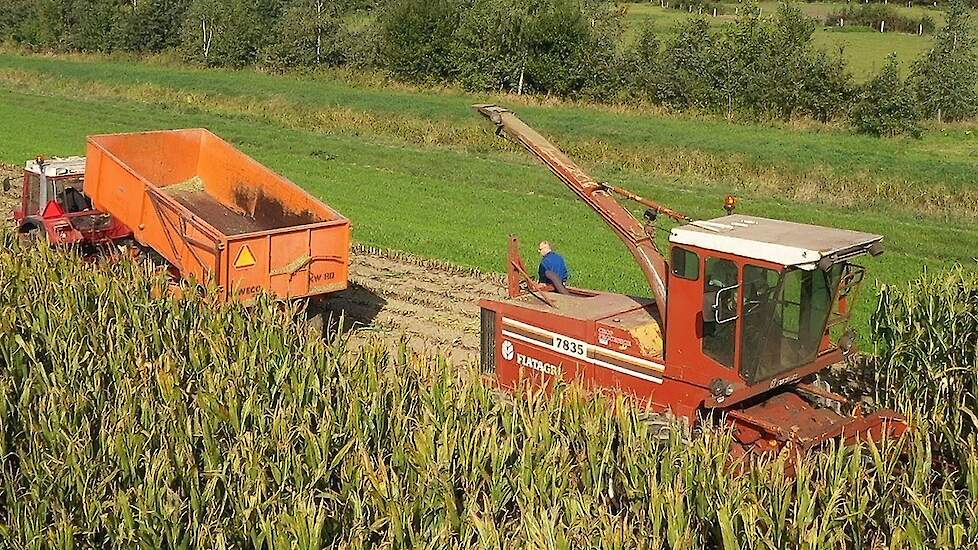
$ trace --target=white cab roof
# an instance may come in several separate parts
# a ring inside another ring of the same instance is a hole
[[[712,220],[695,222],[673,229],[670,238],[671,243],[691,246],[779,264],[785,266],[796,266],[806,269],[813,269],[822,258],[831,258],[833,262],[864,253],[875,243],[879,243],[883,237],[879,235],[742,215],[731,215]]]
[[[72,157],[44,159],[42,166],[35,160],[28,161],[25,167],[26,171],[36,174],[41,174],[43,165],[43,174],[47,177],[53,177],[71,175],[84,175],[86,159],[83,157],[74,156]]]

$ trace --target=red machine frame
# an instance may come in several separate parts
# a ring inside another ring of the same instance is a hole
[[[907,428],[901,415],[887,409],[865,416],[859,406],[819,385],[803,381],[844,358],[844,351],[830,340],[828,324],[814,327],[823,330],[814,360],[751,384],[741,373],[746,287],[744,266],[771,269],[785,277],[791,266],[685,244],[673,244],[672,248],[697,253],[697,278],[687,279],[674,275],[654,242],[655,220],[661,214],[678,221],[692,221],[688,217],[622,189],[594,180],[558,149],[506,109],[493,105],[476,105],[477,110],[496,124],[498,131],[527,149],[604,219],[632,253],[649,282],[655,299],[642,299],[619,294],[569,288],[570,295],[556,293],[552,287],[533,282],[523,264],[516,238],[511,238],[508,257],[508,300],[482,300],[482,363],[485,370],[494,372],[501,386],[511,388],[526,381],[546,387],[558,381],[578,381],[589,387],[611,389],[629,394],[654,411],[684,418],[693,424],[704,418],[732,425],[738,453],[778,450],[788,446],[803,450],[837,437],[844,441],[900,435]],[[730,260],[737,268],[735,331],[732,365],[727,366],[711,358],[703,349],[705,264],[708,258]],[[848,321],[849,296],[861,280],[862,267],[841,267],[826,320]],[[882,252],[878,239],[837,258],[827,258],[824,267],[853,266],[847,259],[858,254]],[[648,207],[644,225],[615,199],[616,194]],[[840,414],[842,406],[850,409],[848,414]],[[728,214],[734,202],[727,200]]]

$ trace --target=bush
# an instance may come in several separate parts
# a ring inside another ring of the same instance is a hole
[[[857,131],[879,137],[890,137],[900,135],[919,137],[921,131],[918,123],[920,115],[915,99],[910,91],[898,74],[899,69],[895,55],[891,53],[881,71],[869,82],[864,85],[850,114],[850,121]]]

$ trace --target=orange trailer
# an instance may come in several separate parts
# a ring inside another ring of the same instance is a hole
[[[92,136],[88,138],[85,189],[97,209],[108,213],[131,229],[135,240],[159,253],[186,278],[200,282],[215,282],[228,297],[248,302],[262,289],[281,299],[327,294],[347,288],[351,227],[348,219],[204,128],[181,130]]]

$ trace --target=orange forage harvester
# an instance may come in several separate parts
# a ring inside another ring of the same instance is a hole
[[[903,416],[889,410],[870,411],[831,390],[817,375],[852,352],[852,337],[833,338],[846,330],[854,294],[866,272],[857,259],[883,253],[882,235],[734,214],[736,199],[729,195],[723,203],[727,216],[698,221],[633,192],[593,178],[562,151],[509,110],[496,105],[476,105],[476,110],[496,125],[497,133],[514,141],[546,165],[565,186],[596,213],[620,239],[648,281],[652,296],[645,297],[567,286],[563,292],[531,279],[520,257],[518,241],[511,236],[508,257],[508,297],[481,299],[481,367],[506,389],[529,383],[549,389],[557,382],[579,382],[596,390],[615,390],[631,396],[646,409],[646,418],[683,418],[690,424],[704,423],[729,427],[733,436],[732,456],[738,458],[789,449],[802,452],[836,441],[844,443],[898,437],[907,429]],[[666,254],[655,240],[662,214],[678,223],[668,231]],[[644,206],[644,224],[618,198]],[[608,265],[613,274],[623,272],[632,266]]]

